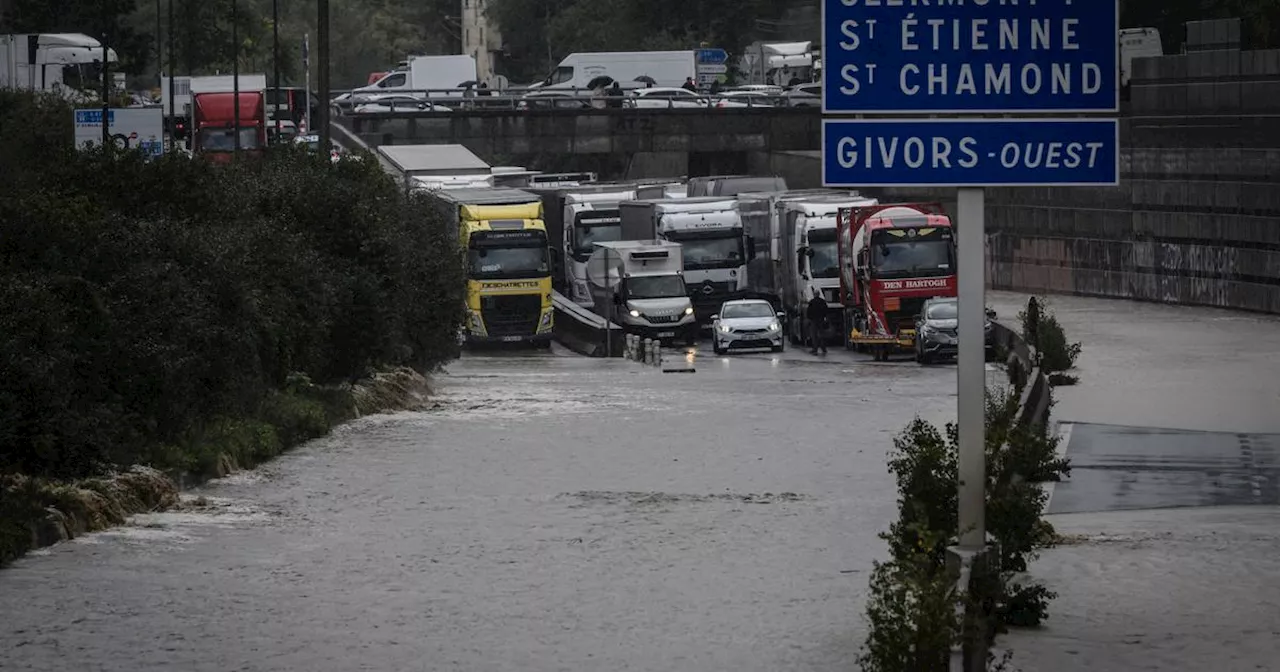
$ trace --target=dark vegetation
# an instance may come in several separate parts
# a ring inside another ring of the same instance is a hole
[[[1054,543],[1056,536],[1051,525],[1042,518],[1048,498],[1041,484],[1058,481],[1070,472],[1069,462],[1056,456],[1057,438],[1049,434],[1045,424],[1026,425],[1017,420],[1021,387],[989,393],[986,406],[986,527],[995,544],[991,571],[979,573],[967,596],[959,593],[947,564],[947,548],[958,540],[958,428],[952,423],[943,430],[917,418],[896,438],[888,467],[898,483],[899,517],[882,536],[889,544],[890,560],[877,564],[871,580],[867,614],[870,630],[860,663],[866,672],[945,672],[952,644],[960,640],[967,626],[956,610],[965,604],[978,605],[988,620],[978,638],[988,641],[1009,627],[1035,627],[1047,618],[1048,602],[1057,596],[1043,586],[1024,580],[1023,575],[1039,550]],[[1003,669],[1001,661],[991,661],[995,669]]]
[[[404,366],[426,372],[456,355],[464,279],[455,241],[425,207],[412,207],[373,161],[345,161],[332,166],[327,159],[282,147],[264,159],[221,168],[178,156],[150,163],[133,153],[73,150],[70,110],[56,100],[0,91],[0,183],[0,377],[0,473],[64,479],[95,476],[136,464],[201,475],[217,473],[220,458],[250,464],[327,431],[344,403],[331,395],[335,384],[352,382],[381,367]]]
[[[1071,385],[1078,382],[1078,377],[1066,373],[1074,368],[1082,347],[1079,342],[1069,342],[1064,330],[1050,309],[1047,299],[1043,297],[1033,297],[1026,309],[1020,312],[1017,316],[1021,326],[1023,339],[1035,349],[1036,365],[1042,369],[1052,385],[1059,386]]]

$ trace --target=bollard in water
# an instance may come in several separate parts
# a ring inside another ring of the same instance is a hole
[[[660,366],[661,362],[661,341],[654,339],[651,344],[650,359],[650,363],[655,366]]]
[[[646,338],[642,341],[641,356],[639,361],[643,362],[647,362],[649,358],[650,354],[651,346],[651,340]]]

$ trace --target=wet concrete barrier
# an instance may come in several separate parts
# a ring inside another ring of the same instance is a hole
[[[580,306],[564,295],[553,291],[554,319],[554,336],[557,341],[577,353],[592,357],[623,357],[626,335],[621,327]]]

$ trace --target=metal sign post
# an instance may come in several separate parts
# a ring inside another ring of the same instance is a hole
[[[977,553],[985,549],[985,378],[983,348],[985,312],[984,187],[1114,185],[1119,183],[1118,92],[1119,0],[1047,0],[1019,3],[912,3],[883,0],[823,0],[823,112],[832,115],[947,115],[946,119],[825,119],[823,126],[823,182],[827,187],[916,186],[959,187],[957,236],[959,321],[958,402],[959,448],[959,526],[961,551]],[[1105,118],[967,119],[961,115],[1022,113],[1105,113]]]

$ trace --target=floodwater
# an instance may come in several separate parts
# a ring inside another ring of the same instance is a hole
[[[954,366],[920,367],[909,360],[881,364],[841,351],[815,357],[801,351],[724,357],[693,355],[694,374],[665,373],[637,362],[581,359],[558,350],[548,354],[491,354],[465,358],[436,379],[436,410],[363,418],[258,470],[219,481],[188,494],[182,511],[137,517],[131,525],[40,551],[0,572],[0,668],[18,670],[522,670],[848,670],[865,634],[862,608],[869,572],[885,548],[878,536],[895,514],[895,492],[885,464],[893,438],[916,414],[936,423],[955,417]],[[1136,330],[1133,303],[1073,300],[1059,316],[1086,346],[1081,375],[1134,388],[1170,328],[1156,325],[1147,340],[1107,336],[1110,324]],[[1060,397],[1076,422],[1102,421],[1125,410],[1085,383]],[[1013,317],[1015,296],[994,295],[1001,317]],[[1151,395],[1167,394],[1172,374],[1156,373]],[[1191,311],[1182,323],[1191,330],[1217,311]],[[1246,400],[1235,412],[1260,427],[1275,418],[1252,418]],[[1236,353],[1240,367],[1264,355]],[[1151,418],[1150,407],[1138,402],[1136,416]],[[1104,402],[1090,411],[1089,395]]]

